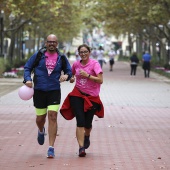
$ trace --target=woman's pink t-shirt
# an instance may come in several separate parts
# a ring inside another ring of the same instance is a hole
[[[46,67],[47,69],[49,77],[50,75],[54,69],[56,65],[58,54],[56,53],[52,54],[47,52],[45,52],[46,60]]]
[[[80,61],[76,61],[73,65],[72,68],[72,72],[76,77],[76,86],[79,90],[92,96],[98,96],[100,91],[100,87],[102,85],[93,81],[88,78],[84,77],[79,74],[80,70],[81,69],[85,71],[89,74],[93,76],[97,76],[99,73],[103,73],[103,72],[98,61],[97,61],[93,59],[89,59],[88,63],[86,65],[82,65]]]

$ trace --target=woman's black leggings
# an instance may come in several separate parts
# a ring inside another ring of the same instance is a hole
[[[84,112],[84,99],[80,97],[72,96],[70,98],[70,103],[76,118],[77,123],[77,127],[84,127],[88,129],[90,129],[92,127],[92,123],[94,115],[96,111],[97,109],[98,111],[99,104],[98,104],[94,102],[92,102],[93,106],[92,105],[92,109],[91,109],[86,112]]]

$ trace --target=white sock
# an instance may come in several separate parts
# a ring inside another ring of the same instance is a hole
[[[45,130],[44,132],[44,128],[42,132],[41,133],[39,129],[39,132],[40,134],[44,134]]]
[[[40,134],[44,134],[44,132],[41,132],[39,131]]]

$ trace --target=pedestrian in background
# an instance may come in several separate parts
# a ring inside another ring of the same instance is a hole
[[[113,66],[115,62],[114,63],[114,58],[116,54],[114,50],[115,49],[111,49],[108,53],[109,58],[110,70],[111,71],[113,71]]]
[[[150,74],[151,60],[151,56],[147,50],[144,55],[142,57],[143,62],[144,76],[146,79],[148,77],[149,79]]]
[[[91,52],[92,57],[95,59],[97,59],[97,49],[95,48],[93,48]]]
[[[40,59],[39,63],[33,68],[36,61],[38,52],[32,55],[26,63],[24,67],[24,84],[31,88],[34,84],[34,89],[33,102],[35,107],[36,115],[36,122],[38,129],[38,135],[37,139],[39,144],[43,146],[45,139],[45,128],[46,116],[48,116],[48,125],[49,143],[49,147],[47,153],[47,158],[54,158],[55,155],[54,150],[54,145],[57,133],[57,113],[60,105],[61,95],[60,83],[69,80],[72,76],[71,67],[65,55],[61,55],[57,48],[58,42],[57,38],[54,34],[50,34],[47,38],[45,45],[45,48]],[[34,76],[32,81],[31,73],[34,68]],[[61,73],[63,70],[65,74],[61,75]]]
[[[75,52],[76,60],[76,61],[80,60],[80,58],[77,48]]]
[[[72,70],[73,77],[69,80],[72,84],[74,82],[76,77],[76,83],[74,88],[72,92],[70,92],[64,101],[64,102],[60,110],[61,113],[65,119],[70,120],[71,120],[75,115],[77,124],[76,131],[76,135],[79,146],[79,156],[83,158],[86,154],[85,149],[87,149],[90,145],[90,133],[92,129],[92,123],[94,115],[96,115],[100,118],[104,118],[104,108],[99,96],[100,88],[100,87],[103,82],[103,75],[102,77],[103,72],[98,62],[94,59],[90,58],[90,51],[91,53],[90,47],[85,44],[78,46],[78,51],[81,58],[81,60],[73,63]]]
[[[103,66],[103,63],[105,63],[104,54],[104,50],[102,46],[100,46],[97,52],[97,59],[102,69]]]
[[[135,76],[136,74],[137,67],[139,62],[139,60],[137,56],[137,54],[135,51],[130,58],[130,62],[131,70],[130,74]]]
[[[69,59],[71,54],[69,50],[67,53],[68,60]]]

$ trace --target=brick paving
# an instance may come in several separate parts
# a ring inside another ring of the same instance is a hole
[[[104,82],[101,89],[101,98],[105,107],[105,116],[102,120],[94,116],[93,129],[91,136],[91,144],[90,148],[86,150],[87,154],[85,158],[78,158],[78,145],[75,136],[75,119],[67,121],[58,113],[58,123],[59,129],[55,144],[55,149],[56,157],[53,159],[47,159],[46,154],[48,146],[48,133],[44,146],[39,146],[36,139],[37,135],[37,128],[35,122],[35,116],[34,109],[32,105],[32,100],[26,101],[22,101],[18,96],[18,87],[22,85],[22,79],[0,79],[0,150],[0,169],[5,170],[81,170],[158,170],[162,169],[166,170],[170,170],[170,80],[151,72],[150,78],[144,78],[143,70],[138,66],[137,76],[129,76],[130,68],[128,63],[115,61],[113,73],[109,71],[109,64],[104,65]],[[74,85],[67,82],[61,84],[62,92],[62,101],[72,89]]]

